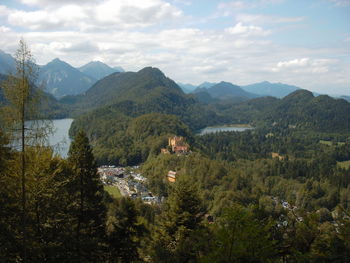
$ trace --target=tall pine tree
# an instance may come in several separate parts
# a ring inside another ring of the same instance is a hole
[[[75,252],[72,261],[79,262],[101,262],[101,252],[105,231],[106,208],[103,202],[103,195],[104,193],[103,186],[99,178],[93,154],[87,136],[82,130],[76,136],[70,147],[68,161],[73,169],[73,173],[69,183],[66,185],[73,201],[68,208],[72,216],[73,233],[75,237],[73,241],[75,245]]]

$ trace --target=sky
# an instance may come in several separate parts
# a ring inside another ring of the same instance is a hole
[[[350,95],[350,0],[236,0],[232,1],[217,0],[51,0],[0,0],[0,49],[13,55],[22,36],[27,42],[38,64],[45,64],[57,57],[76,67],[81,66],[93,60],[101,61],[111,66],[121,66],[128,71],[137,71],[146,66],[157,67],[172,79],[178,82],[197,85],[205,81],[215,82],[228,81],[238,85],[244,85],[264,81],[287,83],[323,94],[339,94]]]

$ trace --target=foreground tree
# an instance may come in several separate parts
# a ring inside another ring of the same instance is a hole
[[[273,222],[267,218],[263,220],[260,219],[254,214],[252,209],[236,205],[236,206],[226,210],[214,225],[213,230],[212,246],[211,251],[206,257],[204,257],[202,262],[220,262],[224,263],[235,262],[273,262],[277,257],[277,249],[276,242],[272,238]]]
[[[106,213],[106,209],[103,200],[104,191],[102,184],[98,175],[96,165],[88,139],[84,132],[80,131],[76,136],[70,147],[68,161],[69,164],[72,168],[73,172],[66,185],[71,201],[67,208],[72,217],[72,230],[75,237],[73,241],[75,252],[71,261],[84,262],[101,262],[101,252],[104,235]]]
[[[26,180],[27,174],[27,168],[26,151],[28,146],[37,145],[46,134],[45,127],[33,125],[33,123],[29,125],[27,121],[37,118],[40,100],[40,92],[35,92],[35,83],[37,78],[38,68],[35,63],[32,54],[24,40],[21,39],[15,56],[16,66],[16,71],[12,74],[8,76],[1,86],[5,99],[5,106],[1,108],[1,121],[7,135],[20,154],[19,165],[14,166],[18,169],[15,173],[19,178],[21,187],[20,193],[21,197],[21,209],[22,243],[22,255],[19,257],[25,262],[27,258],[27,184]]]
[[[142,237],[146,234],[146,230],[145,226],[140,218],[139,213],[135,205],[135,202],[129,198],[123,198],[116,200],[111,205],[107,222],[107,239],[109,246],[109,257],[108,262],[122,262],[120,263],[136,262],[139,258],[139,250]]]
[[[154,262],[194,262],[198,256],[201,249],[197,246],[198,242],[197,238],[203,230],[202,222],[204,214],[204,209],[200,198],[196,189],[191,183],[185,179],[177,182],[171,192],[163,212],[160,216],[158,226],[156,226],[152,251],[152,255]]]

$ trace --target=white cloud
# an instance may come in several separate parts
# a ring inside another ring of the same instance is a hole
[[[10,25],[17,26],[34,30],[57,30],[72,29],[84,31],[114,30],[121,29],[147,27],[159,23],[166,23],[180,18],[183,14],[181,10],[174,6],[166,2],[159,0],[135,0],[131,1],[123,0],[112,0],[102,1],[93,5],[87,5],[85,1],[83,5],[78,5],[78,1],[69,1],[69,4],[63,5],[52,6],[56,1],[25,0],[25,2],[44,6],[39,10],[32,11],[12,10],[8,15],[8,21]]]
[[[165,0],[105,1],[96,1],[91,6],[91,1],[67,0],[65,4],[55,5],[61,1],[37,0],[22,0],[32,4],[31,11],[9,9],[0,5],[0,22],[5,21],[0,27],[0,48],[7,52],[13,53],[21,36],[26,39],[39,64],[44,64],[57,57],[75,66],[80,66],[94,59],[100,60],[112,66],[121,66],[128,70],[135,71],[147,66],[159,67],[167,75],[176,81],[197,84],[204,81],[229,81],[240,85],[267,80],[274,82],[283,82],[321,92],[323,85],[325,90],[336,83],[340,87],[350,87],[350,65],[345,55],[350,52],[344,40],[337,48],[305,48],[276,43],[268,37],[272,32],[276,36],[276,27],[283,23],[295,23],[301,21],[303,17],[286,17],[257,14],[235,13],[233,26],[228,28],[204,29],[204,23],[195,22],[189,26],[182,18],[186,18],[182,11],[172,4],[179,4],[179,0],[173,0],[169,3]],[[257,1],[241,1],[241,4],[273,4],[279,2],[255,0]],[[272,31],[268,29],[270,25],[275,26]],[[19,32],[14,25],[21,28]],[[330,56],[339,60],[329,59]],[[221,14],[226,9],[220,9]]]
[[[245,26],[240,22],[233,27],[227,28],[224,30],[229,33],[234,35],[251,36],[266,36],[272,33],[271,32],[270,30],[265,30],[260,27],[256,26]]]
[[[276,67],[272,68],[273,73],[274,72],[279,72],[284,70],[291,71],[295,73],[317,73],[315,74],[329,72],[329,67],[337,61],[333,59],[315,59],[305,58],[301,58],[299,59],[295,59],[287,61],[281,61],[277,63]]]
[[[223,65],[200,65],[202,66],[197,66],[193,68],[194,72],[208,75],[221,73],[227,71],[228,69],[228,67]]]
[[[0,17],[5,17],[9,15],[10,11],[10,9],[3,5],[0,5]]]
[[[0,26],[0,32],[5,33],[10,31],[11,29],[5,26]]]
[[[274,4],[278,4],[284,2],[284,0],[249,0],[251,1],[244,0],[246,1],[238,0],[233,0],[235,1],[225,2],[220,2],[218,5],[218,9],[222,9],[220,10],[227,9],[231,9],[235,10],[242,9],[254,8],[258,7],[263,6]]]
[[[270,15],[252,14],[239,14],[236,16],[236,20],[245,23],[249,23],[266,24],[285,23],[291,23],[302,22],[304,19],[304,17],[290,17],[274,16]]]
[[[86,5],[90,5],[99,2],[99,0],[20,0],[21,3],[32,6],[45,7],[51,7],[62,6],[62,4],[69,4]]]

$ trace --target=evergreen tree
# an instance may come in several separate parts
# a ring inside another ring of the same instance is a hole
[[[202,222],[204,214],[204,209],[200,198],[196,189],[190,181],[184,179],[176,182],[176,183],[169,196],[169,198],[159,219],[159,224],[156,228],[154,238],[152,252],[154,262],[194,262],[196,259],[200,250],[196,245],[197,241],[196,239],[198,234],[202,229]]]
[[[146,232],[146,229],[144,225],[140,220],[139,216],[139,212],[136,207],[134,201],[129,198],[121,198],[114,203],[110,209],[107,224],[107,230],[109,249],[109,262],[120,262],[125,263],[138,261],[139,257],[139,250],[141,239]]]
[[[68,159],[69,164],[72,166],[73,172],[69,182],[66,186],[69,194],[73,202],[67,207],[72,216],[73,231],[75,248],[75,257],[71,261],[84,262],[92,262],[101,261],[101,256],[102,242],[104,238],[104,229],[106,214],[106,209],[103,200],[104,191],[102,184],[98,175],[96,166],[88,138],[82,130],[76,136],[70,147]]]
[[[246,208],[237,205],[234,207],[226,210],[213,227],[213,238],[211,241],[213,245],[212,250],[203,260],[203,262],[218,262],[222,263],[227,262],[273,262],[277,255],[277,250],[276,241],[273,240],[271,236],[273,231],[273,222],[266,218],[260,221],[250,208]]]

